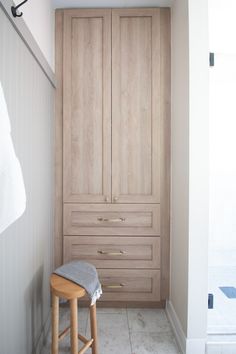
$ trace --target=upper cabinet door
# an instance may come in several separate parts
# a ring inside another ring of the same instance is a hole
[[[111,10],[107,9],[86,10],[65,10],[64,14],[63,87],[63,154],[63,186],[64,202],[95,203],[111,202],[111,196]]]
[[[122,203],[160,203],[160,107],[161,103],[160,80],[160,9],[117,9],[112,11],[112,188],[113,202]]]

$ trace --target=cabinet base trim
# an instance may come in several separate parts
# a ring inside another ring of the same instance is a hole
[[[164,309],[166,306],[166,301],[164,300],[156,302],[150,302],[134,301],[130,302],[124,301],[108,301],[102,302],[98,301],[97,303],[97,307],[100,308],[157,308]],[[79,303],[79,307],[85,307],[89,306],[89,302],[87,301],[80,301]]]

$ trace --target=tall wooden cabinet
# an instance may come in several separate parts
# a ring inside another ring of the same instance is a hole
[[[104,293],[100,303],[128,305],[163,306],[168,294],[169,270],[169,126],[170,65],[169,9],[150,8],[138,9],[80,9],[58,10],[56,16],[56,71],[58,82],[56,102],[56,181],[55,266],[76,259],[81,259],[92,263],[97,267]]]

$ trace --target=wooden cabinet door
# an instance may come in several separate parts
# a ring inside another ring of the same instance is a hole
[[[100,9],[64,10],[63,87],[63,188],[64,202],[96,203],[111,202],[111,197],[111,9]]]
[[[161,102],[160,81],[160,9],[114,9],[112,13],[112,187],[113,201],[119,203],[160,203],[160,106]]]

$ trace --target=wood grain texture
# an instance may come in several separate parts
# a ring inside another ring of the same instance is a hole
[[[160,268],[160,238],[158,237],[105,237],[71,236],[64,236],[64,263],[76,260],[85,260],[93,264],[98,268]]]
[[[160,234],[160,205],[148,204],[143,205],[133,204],[127,204],[123,205],[115,204],[108,205],[98,204],[85,205],[73,204],[64,204],[64,235],[110,235],[128,235],[132,236],[143,235],[153,235],[155,236]]]
[[[112,10],[112,193],[118,203],[160,203],[160,100],[160,9],[155,9],[118,9]]]
[[[57,296],[69,300],[75,298],[80,298],[84,296],[85,296],[86,292],[84,289],[77,284],[56,274],[52,274],[50,280],[51,292]]]
[[[52,327],[52,339],[51,348],[52,354],[58,354],[59,344],[59,339],[58,341],[59,333],[59,297],[52,293],[52,321],[51,319]]]
[[[169,295],[169,284],[170,262],[170,167],[171,165],[170,154],[171,120],[170,122],[171,110],[170,106],[171,82],[171,69],[170,62],[171,54],[170,31],[170,9],[164,7],[161,11],[161,69],[160,73],[161,83],[161,141],[160,139],[161,147],[161,219],[160,217],[161,223],[161,299],[168,299]]]
[[[64,46],[63,69],[63,109],[64,155],[63,164],[64,168],[63,179],[64,202],[94,203],[111,201],[111,83],[111,11],[106,9],[64,11]]]
[[[64,66],[63,76],[64,102],[63,108],[64,124],[63,130],[64,138],[64,201],[63,222],[64,244],[64,262],[78,258],[90,261],[98,268],[133,271],[139,267],[143,270],[159,270],[159,297],[152,298],[147,301],[154,306],[161,306],[168,297],[169,292],[170,176],[170,12],[168,8],[140,9],[77,9],[64,10],[64,37],[60,37],[62,32],[61,17],[59,20],[59,46],[64,47],[64,55],[59,51],[59,67]],[[60,237],[62,209],[60,205],[57,210],[56,232],[59,242],[55,247],[57,264],[61,262],[62,246]],[[150,277],[146,275],[146,280],[137,280],[137,287],[148,289]],[[58,174],[59,191],[56,197],[56,203],[60,201],[62,177]],[[58,167],[60,163],[62,145],[58,142]],[[97,254],[101,247],[114,255]],[[121,249],[125,248],[127,258],[116,254]],[[58,140],[62,139],[62,127],[58,126]],[[124,302],[131,304],[131,299],[122,294]],[[109,295],[106,301],[117,300]],[[57,112],[62,116],[60,103]],[[118,289],[108,290],[115,293]],[[146,300],[140,298],[141,303]]]
[[[78,303],[77,298],[72,298],[70,301],[70,338],[71,354],[78,354],[78,335],[77,337],[78,329]]]
[[[62,172],[63,160],[63,91],[63,10],[56,10],[55,19],[55,72],[57,80],[57,85],[55,97],[55,149],[54,153],[55,157],[55,196],[54,200],[55,202],[54,209],[55,207],[54,222],[54,268],[58,267],[62,264],[63,258],[62,254],[63,252],[63,176]]]
[[[156,301],[156,302],[160,300],[160,270],[146,270],[140,269],[136,270],[132,269],[98,269],[99,278],[101,282],[103,290],[103,294],[100,300],[101,302],[106,301],[133,301],[131,300],[140,301]]]
[[[158,308],[165,309],[166,305],[166,301],[163,300],[159,301],[147,301],[149,302],[143,301],[137,301],[133,300],[129,301],[128,300],[122,301],[104,301],[102,302],[98,300],[97,303],[97,308]],[[89,300],[84,300],[80,301],[80,307],[86,307],[90,304]]]
[[[94,305],[90,306],[90,320],[91,336],[92,340],[93,338],[92,349],[92,354],[98,354],[98,341],[97,328],[97,324],[96,307],[96,302]]]

